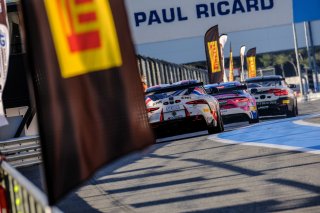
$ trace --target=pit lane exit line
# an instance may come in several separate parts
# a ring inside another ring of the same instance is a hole
[[[208,137],[212,140],[223,143],[244,145],[266,147],[271,148],[275,148],[287,150],[292,150],[306,152],[316,154],[320,154],[320,125],[310,123],[303,121],[303,119],[315,117],[320,115],[320,114],[301,116],[300,117],[284,119],[273,121],[260,123],[255,125],[245,127],[229,132],[222,133]]]

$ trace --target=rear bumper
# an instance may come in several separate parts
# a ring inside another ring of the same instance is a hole
[[[268,105],[268,108],[258,108],[258,111],[260,116],[275,115],[282,115],[286,114],[288,110],[288,106],[286,105]]]
[[[223,121],[225,124],[232,123],[236,122],[249,121],[250,119],[249,115],[245,113],[236,113],[238,114],[234,114],[224,115],[222,116],[223,120]]]
[[[162,135],[165,134],[170,134],[172,133],[177,134],[182,133],[186,131],[200,131],[206,129],[207,129],[207,124],[203,116],[201,115],[196,115],[198,116],[194,116],[186,117],[181,119],[171,120],[160,122],[152,123],[150,124],[156,136]]]
[[[294,103],[294,100],[290,98],[279,98],[275,103],[269,104],[259,104],[257,101],[257,106],[259,114],[259,115],[263,116],[272,115],[285,115],[290,107],[290,109],[291,109]]]

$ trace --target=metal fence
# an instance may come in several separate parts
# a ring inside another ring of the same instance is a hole
[[[4,161],[0,165],[0,185],[5,188],[6,195],[8,207],[8,213],[59,213],[61,212],[58,208],[49,206],[48,203],[47,196],[27,179],[23,176],[8,163]]]
[[[42,163],[41,154],[40,140],[39,136],[28,136],[30,137],[25,137],[15,138],[3,141],[0,141],[0,150],[2,154],[6,156],[7,162],[8,162],[14,167],[21,167],[30,166]]]
[[[146,77],[147,83],[148,86],[152,86],[160,84],[173,83],[182,80],[188,80],[192,79],[194,80],[198,80],[207,84],[208,82],[208,74],[206,70],[196,68],[184,65],[180,65],[160,60],[142,56],[138,55],[137,58],[138,66],[140,74]]]

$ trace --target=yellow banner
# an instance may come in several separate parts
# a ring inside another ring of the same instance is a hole
[[[256,77],[256,57],[254,56],[250,56],[252,57],[247,57],[248,74],[248,76],[249,78]]]
[[[229,81],[234,81],[234,67],[233,60],[233,56],[232,52],[230,52],[230,56],[229,71]]]
[[[212,73],[221,72],[221,68],[219,54],[218,43],[217,41],[207,42],[209,53],[211,65],[211,69]]]
[[[122,61],[120,49],[112,13],[110,8],[109,1],[105,0],[45,0],[45,6],[49,21],[55,47],[61,71],[62,78],[68,78],[96,71],[100,71],[115,67],[118,67],[122,65]]]

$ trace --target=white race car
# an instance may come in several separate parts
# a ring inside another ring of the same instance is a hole
[[[221,115],[218,101],[213,97],[207,94],[204,88],[202,82],[191,80],[175,82],[174,84],[165,84],[151,87],[146,90],[145,99],[148,114],[149,122],[155,133],[156,137],[160,137],[170,131],[175,133],[187,127],[192,127],[193,130],[200,128],[206,128],[210,134],[224,131],[224,127]]]
[[[255,97],[257,104],[258,111],[260,116],[281,115],[285,115],[288,117],[294,117],[298,115],[298,108],[297,99],[295,94],[292,88],[295,88],[295,85],[291,85],[286,83],[284,77],[277,75],[270,75],[272,76],[267,76],[251,78],[245,80],[247,84],[250,89],[250,93]]]

